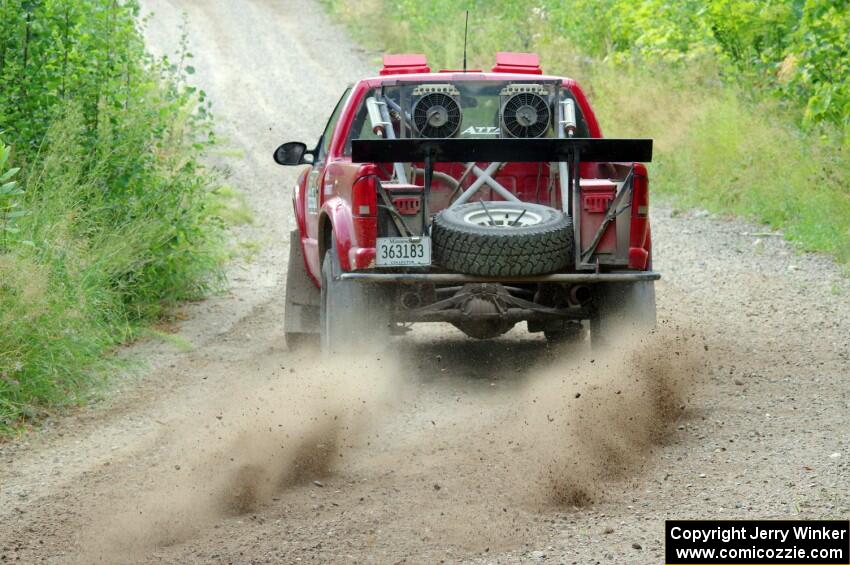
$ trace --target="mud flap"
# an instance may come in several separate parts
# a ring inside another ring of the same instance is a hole
[[[284,326],[287,342],[291,347],[297,340],[307,337],[311,334],[319,335],[319,321],[320,291],[307,273],[305,265],[299,231],[295,229],[290,233],[290,251],[287,271],[284,322]]]
[[[654,280],[629,283],[610,283],[599,285],[594,289],[595,293],[596,312],[590,322],[592,344],[604,346],[610,343],[610,338],[618,334],[627,335],[641,335],[654,329],[656,325],[656,302]]]

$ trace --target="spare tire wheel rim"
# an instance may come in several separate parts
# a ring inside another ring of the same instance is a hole
[[[463,216],[463,220],[466,224],[484,227],[506,227],[510,228],[515,227],[519,228],[538,225],[542,222],[542,216],[524,207],[513,207],[502,204],[492,203],[491,205],[483,206],[466,212]]]

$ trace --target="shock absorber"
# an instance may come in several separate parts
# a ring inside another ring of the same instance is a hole
[[[369,97],[366,101],[368,115],[373,128],[373,132],[387,139],[396,139],[395,134],[389,114],[386,102],[375,97]],[[393,166],[398,181],[402,184],[407,184],[407,179],[404,167],[401,163],[394,163]]]
[[[558,106],[559,110],[558,129],[558,134],[559,138],[573,137],[576,130],[576,118],[574,102],[572,99],[568,98],[559,101]],[[561,196],[562,209],[566,213],[570,214],[570,182],[567,164],[561,160],[558,164]]]

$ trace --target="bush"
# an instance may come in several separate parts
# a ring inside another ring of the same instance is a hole
[[[12,180],[11,166],[20,167],[18,182],[12,189],[0,189],[0,339],[0,427],[10,428],[53,407],[86,399],[104,364],[103,352],[131,337],[138,326],[155,319],[179,301],[200,297],[219,282],[222,262],[223,222],[215,214],[213,177],[199,161],[206,147],[213,143],[210,116],[204,95],[187,85],[183,76],[192,69],[183,63],[192,56],[184,50],[178,54],[178,65],[148,57],[137,25],[138,7],[134,1],[94,0],[6,0],[0,4],[0,129],[12,152],[0,141],[0,185],[6,187]]]

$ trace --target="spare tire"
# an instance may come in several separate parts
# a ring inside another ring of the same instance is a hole
[[[435,264],[453,271],[480,276],[529,276],[550,273],[566,268],[574,262],[574,237],[572,219],[561,211],[545,206],[522,202],[493,201],[487,202],[480,201],[445,209],[435,217],[432,227],[432,241]]]

